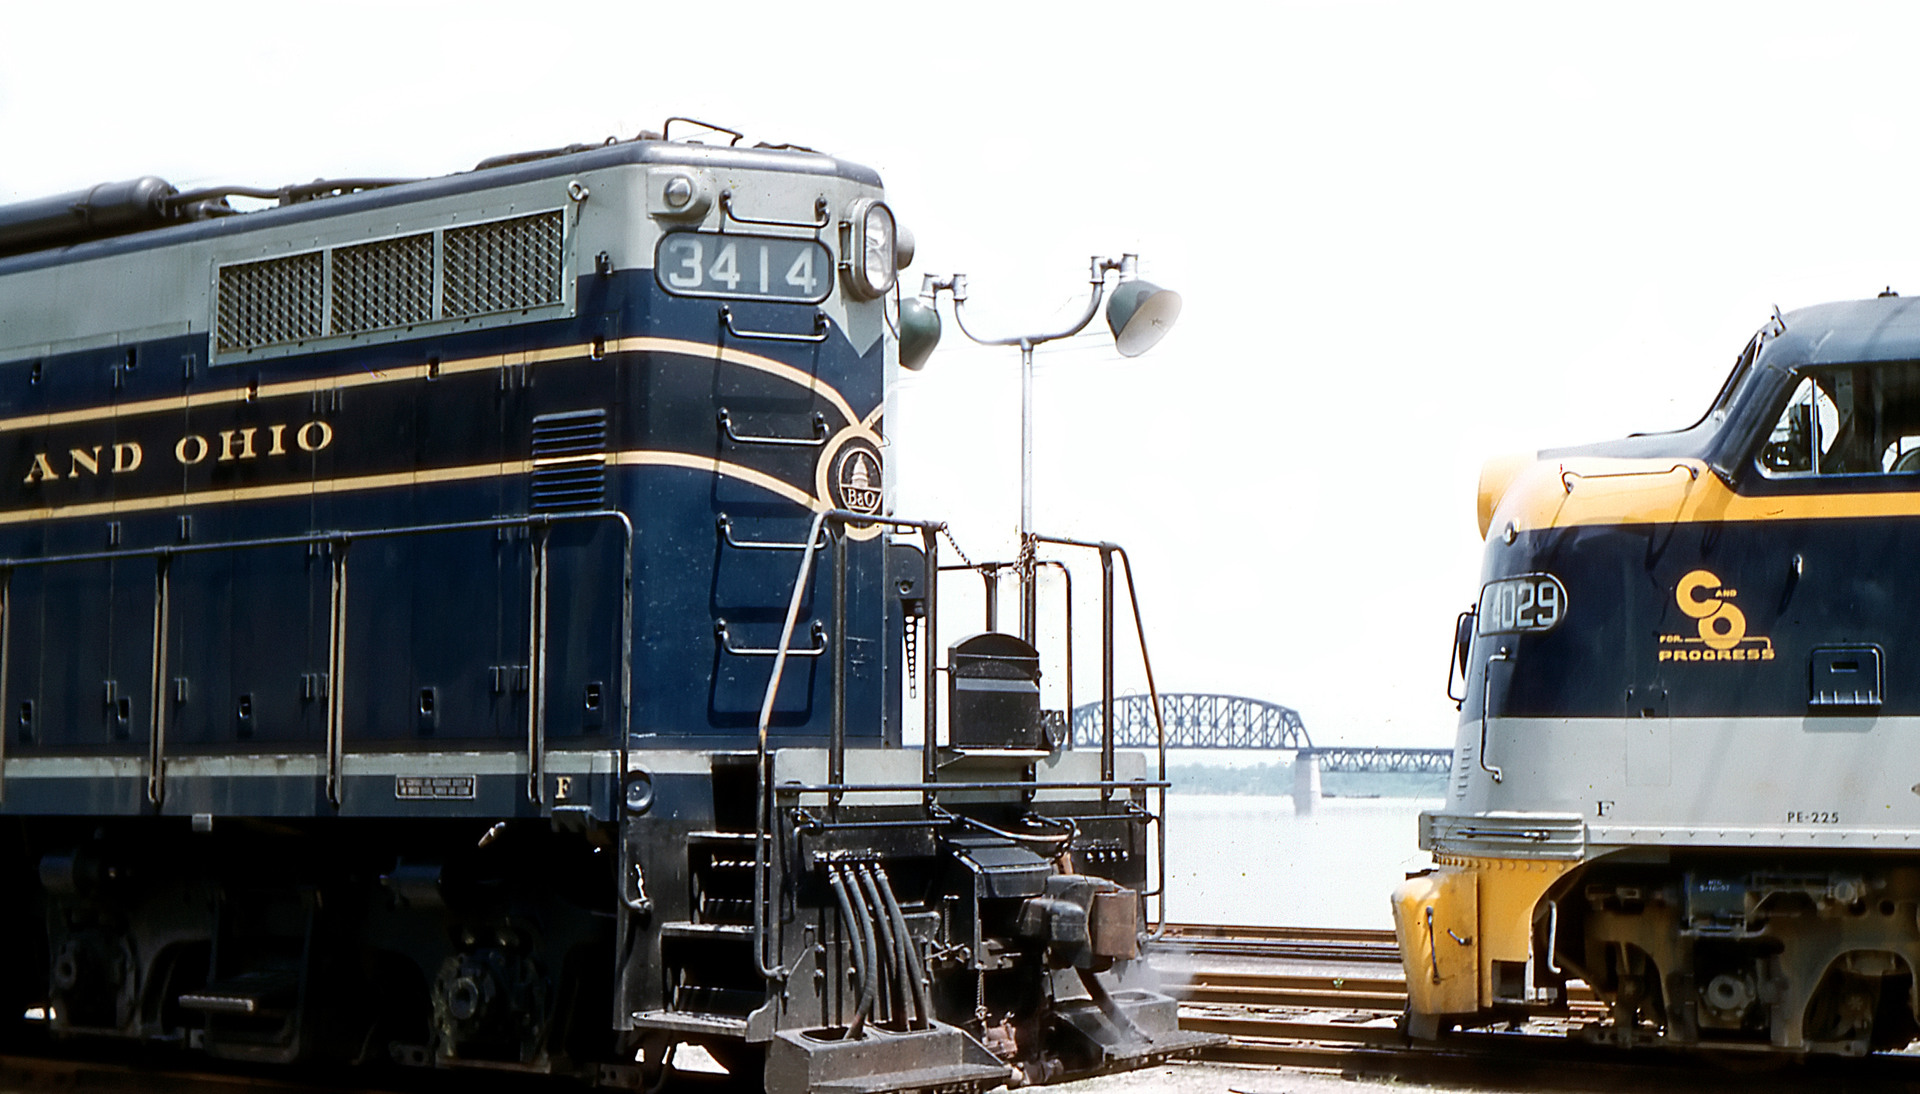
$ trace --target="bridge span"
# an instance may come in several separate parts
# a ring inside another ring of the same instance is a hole
[[[1160,695],[1160,722],[1164,724],[1167,748],[1194,749],[1290,751],[1315,756],[1324,771],[1344,772],[1445,774],[1450,770],[1452,750],[1444,748],[1329,747],[1315,746],[1297,710],[1261,699],[1215,694],[1169,693]],[[1157,748],[1159,731],[1147,695],[1118,696],[1113,707],[1116,747],[1132,749]],[[1102,704],[1097,702],[1076,707],[1071,718],[1075,748],[1099,748],[1102,725]]]
[[[1131,695],[1115,698],[1113,716],[1116,748],[1156,749],[1164,725],[1166,747],[1184,749],[1294,751],[1296,809],[1304,813],[1318,796],[1321,772],[1448,774],[1454,754],[1447,748],[1328,747],[1315,746],[1297,710],[1279,704],[1241,696],[1192,693],[1163,693],[1157,723],[1147,695]],[[1070,726],[1074,748],[1099,748],[1103,725],[1103,704],[1096,702],[1074,708]]]

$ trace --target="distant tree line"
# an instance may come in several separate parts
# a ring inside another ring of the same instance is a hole
[[[1257,764],[1243,767],[1219,767],[1199,764],[1169,765],[1168,778],[1175,792],[1246,795],[1290,795],[1293,790],[1293,765],[1290,761]]]
[[[1290,760],[1235,767],[1194,764],[1169,764],[1168,777],[1174,793],[1287,796],[1293,793],[1294,764]],[[1329,797],[1363,797],[1408,798],[1439,797],[1445,793],[1446,775],[1398,774],[1323,773],[1321,779],[1322,795]]]

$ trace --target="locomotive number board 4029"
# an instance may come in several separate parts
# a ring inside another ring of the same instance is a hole
[[[829,251],[817,240],[694,232],[674,232],[663,236],[656,250],[655,272],[658,283],[668,292],[679,295],[811,303],[823,301],[831,290],[833,267]]]
[[[1484,635],[1546,631],[1559,624],[1567,609],[1566,588],[1551,574],[1530,573],[1490,582],[1483,588],[1477,611],[1478,633]]]

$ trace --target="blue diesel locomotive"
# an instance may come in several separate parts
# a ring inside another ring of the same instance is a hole
[[[1149,928],[1149,780],[1138,756],[1061,750],[1039,708],[1039,653],[1013,636],[986,633],[939,650],[937,524],[892,519],[883,427],[899,342],[887,296],[912,253],[871,170],[804,149],[642,137],[503,157],[450,177],[179,191],[152,177],[0,209],[0,872],[0,1036],[118,1039],[226,1059],[516,1069],[628,1086],[655,1082],[678,1044],[700,1044],[733,1070],[763,1068],[769,1091],[971,1089],[1131,1066],[1191,1047],[1165,997],[1121,982]],[[925,744],[905,746],[905,690],[924,706]]]

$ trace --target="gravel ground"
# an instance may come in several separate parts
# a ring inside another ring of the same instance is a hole
[[[1217,1094],[1355,1094],[1392,1091],[1401,1094],[1435,1088],[1402,1080],[1345,1078],[1336,1074],[1206,1062],[1168,1064],[1136,1071],[1039,1088],[1049,1094]]]

